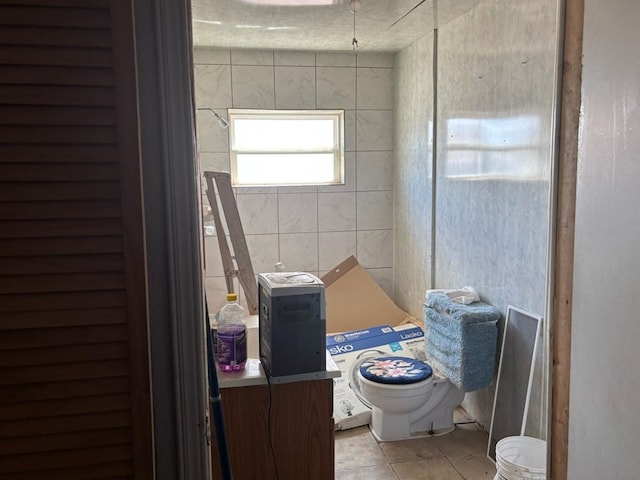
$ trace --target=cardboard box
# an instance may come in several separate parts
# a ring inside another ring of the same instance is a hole
[[[418,326],[411,324],[405,324],[394,328],[389,325],[385,325],[333,335],[327,337],[327,349],[341,372],[341,377],[334,379],[334,393],[333,416],[336,430],[343,430],[369,424],[371,416],[371,407],[359,394],[357,375],[360,366],[366,359],[378,356],[395,355],[425,360],[424,339],[424,331]]]
[[[334,379],[334,420],[337,431],[368,424],[371,417],[371,408],[358,392],[356,373],[364,359],[384,355],[400,355],[425,360],[424,333],[420,322],[397,306],[378,285],[352,255],[322,277],[325,287],[326,311],[326,332],[336,332],[327,336],[327,349],[341,372],[341,377]]]
[[[335,333],[367,329],[367,328],[380,325],[388,325],[395,326],[409,322],[420,325],[416,319],[398,307],[385,293],[357,261],[355,257],[351,256],[322,277],[325,287],[326,311],[326,331]]]

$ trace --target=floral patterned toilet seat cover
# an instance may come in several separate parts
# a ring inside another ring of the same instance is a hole
[[[371,358],[360,365],[360,372],[363,377],[374,382],[388,384],[412,384],[427,379],[432,376],[432,370],[429,365],[419,360],[407,357],[391,356]]]

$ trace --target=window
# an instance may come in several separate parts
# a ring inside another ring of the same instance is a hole
[[[344,183],[344,111],[311,110],[307,111],[295,110],[248,110],[230,109],[228,113],[230,128],[230,155],[232,183],[236,186],[327,185]]]

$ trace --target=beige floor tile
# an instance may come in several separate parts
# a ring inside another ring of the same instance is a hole
[[[389,463],[395,463],[420,460],[445,456],[432,438],[419,438],[417,439],[389,442],[381,442],[379,445]]]
[[[471,456],[482,456],[486,454],[488,439],[488,435],[485,431],[480,429],[476,424],[471,424],[467,425],[458,425],[455,431],[445,435],[433,438],[446,457],[473,455]]]
[[[495,465],[484,455],[480,456],[470,455],[465,456],[453,457],[448,457],[456,470],[461,474],[464,479],[473,480],[492,480],[496,474],[496,470]]]
[[[351,468],[370,466],[384,465],[388,463],[374,438],[367,427],[361,427],[359,428],[336,432],[335,443],[335,471]]]
[[[449,461],[445,458],[434,458],[432,459],[392,464],[392,467],[400,480],[462,480],[463,477],[458,473]]]
[[[471,422],[474,420],[466,411],[463,407],[459,406],[454,410],[453,415],[453,419],[454,423],[462,423]]]
[[[335,476],[335,480],[398,480],[398,479],[390,465],[381,465],[383,466],[363,467],[336,471]]]

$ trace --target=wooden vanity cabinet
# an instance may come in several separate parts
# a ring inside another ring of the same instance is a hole
[[[323,379],[291,383],[222,388],[221,394],[227,438],[234,480],[302,480],[334,480],[334,425],[332,416],[333,402],[333,379]],[[214,479],[222,479],[219,463],[214,427],[212,421],[212,470]],[[276,478],[276,464],[278,474]]]

